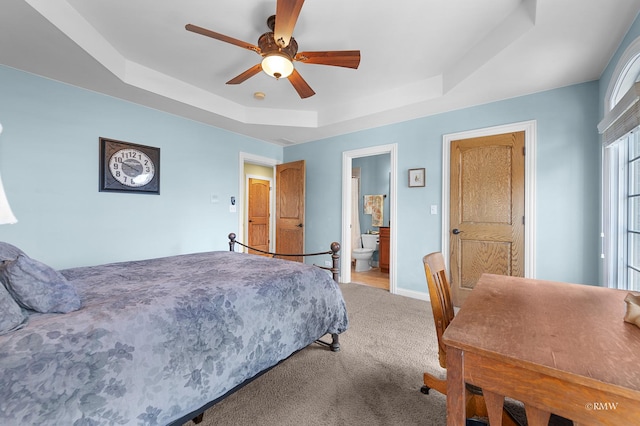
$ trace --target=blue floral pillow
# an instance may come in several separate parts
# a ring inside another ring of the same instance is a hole
[[[26,314],[14,300],[2,284],[0,284],[0,335],[5,334],[23,327],[27,323],[28,317]]]
[[[62,275],[50,267],[21,253],[15,261],[5,261],[0,270],[0,278],[8,291],[18,304],[24,308],[43,313],[67,313],[81,308],[81,301],[74,286]]]

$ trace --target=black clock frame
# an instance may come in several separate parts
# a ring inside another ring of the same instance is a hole
[[[99,171],[99,192],[126,192],[131,193],[154,194],[159,195],[160,191],[160,148],[153,147],[126,142],[107,138],[99,137],[100,148]],[[110,158],[113,154],[122,149],[136,149],[141,151],[147,155],[154,163],[155,173],[153,178],[145,185],[138,187],[129,187],[117,181],[112,175],[108,166]]]

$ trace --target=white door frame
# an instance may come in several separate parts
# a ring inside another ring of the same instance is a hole
[[[449,216],[450,210],[449,206],[450,184],[450,149],[452,141],[508,133],[525,131],[525,255],[525,267],[524,274],[526,278],[535,278],[536,217],[535,213],[536,195],[535,191],[536,173],[536,155],[537,135],[536,130],[537,124],[536,120],[527,121],[468,131],[443,135],[443,140],[442,211],[442,251],[446,266],[449,267]]]
[[[238,188],[239,194],[244,194],[241,200],[237,200],[237,208],[241,209],[238,213],[238,220],[237,241],[247,244],[244,233],[246,216],[245,212],[244,204],[248,190],[245,178],[244,167],[245,163],[254,164],[273,168],[273,176],[275,179],[275,166],[282,163],[278,160],[243,152],[239,152],[239,159]],[[275,205],[275,180],[274,178],[270,197],[271,209],[270,228],[275,231],[275,214],[273,214],[273,208]],[[270,247],[275,247],[275,232],[273,232],[273,238],[270,242]],[[267,180],[264,176],[259,178]]]
[[[340,282],[347,283],[351,281],[351,254],[352,250],[351,243],[351,195],[352,159],[357,158],[383,154],[390,154],[391,169],[390,182],[390,247],[389,254],[390,258],[389,283],[389,291],[393,294],[397,293],[397,220],[397,143],[347,151],[343,151],[342,162],[342,225],[340,271]]]

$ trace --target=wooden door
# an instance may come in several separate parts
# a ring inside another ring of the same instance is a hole
[[[266,180],[254,178],[249,178],[248,199],[247,211],[248,213],[248,245],[254,248],[265,251],[269,251],[269,233],[270,211],[269,207],[270,195],[270,182]],[[249,253],[261,254],[250,249]]]
[[[460,306],[475,285],[483,272],[523,277],[524,273],[524,205],[525,201],[524,180],[524,132],[512,133],[454,141],[451,145],[450,196],[450,263],[452,294],[455,306]]]
[[[304,253],[304,229],[305,207],[305,160],[282,164],[276,166],[276,252],[290,254]],[[287,257],[287,259],[302,262],[303,257]]]

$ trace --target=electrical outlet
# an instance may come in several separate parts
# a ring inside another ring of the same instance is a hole
[[[325,260],[324,263],[326,267],[332,267],[332,262],[328,260]]]

